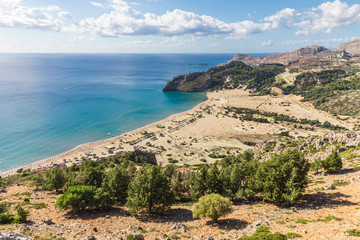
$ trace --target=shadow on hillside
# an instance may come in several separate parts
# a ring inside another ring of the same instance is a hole
[[[102,218],[106,218],[107,216],[111,217],[118,216],[128,216],[132,215],[127,211],[122,208],[114,208],[116,207],[107,209],[90,210],[82,211],[74,213],[70,212],[68,212],[65,214],[65,218],[70,219],[77,219],[88,220]]]
[[[137,217],[138,220],[142,222],[155,222],[159,223],[160,222],[165,223],[174,222],[187,222],[195,220],[192,216],[192,211],[187,209],[179,208],[172,208],[174,209],[170,209],[163,215],[157,215],[153,214],[139,215]]]
[[[248,222],[241,220],[237,219],[233,219],[231,218],[229,219],[224,219],[218,220],[218,223],[216,223],[216,226],[221,229],[226,230],[241,230],[248,226]]]
[[[358,171],[358,170],[351,168],[345,168],[341,169],[338,173],[335,173],[335,175],[339,175],[353,173]]]
[[[305,209],[318,209],[323,207],[327,207],[346,206],[350,206],[357,205],[357,204],[346,199],[350,197],[350,195],[346,195],[338,192],[332,193],[318,192],[320,193],[308,194],[304,195],[303,201],[301,201],[298,205],[297,203],[297,207]]]

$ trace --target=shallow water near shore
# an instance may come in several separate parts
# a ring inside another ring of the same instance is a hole
[[[8,170],[34,162],[66,151],[80,144],[93,141],[109,138],[109,134],[117,135],[165,118],[170,115],[188,110],[206,99],[206,95],[202,93],[190,93],[162,92],[162,88],[173,76],[194,71],[200,71],[227,61],[232,58],[235,54],[0,54],[0,172]]]

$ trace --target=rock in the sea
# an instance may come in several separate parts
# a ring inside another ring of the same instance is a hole
[[[6,233],[0,233],[0,240],[32,240],[32,238],[25,236],[19,233],[13,232],[10,232]]]

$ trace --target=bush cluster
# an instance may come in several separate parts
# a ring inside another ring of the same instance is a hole
[[[311,164],[311,170],[318,172],[320,169],[324,169],[326,171],[331,173],[335,173],[341,170],[343,166],[341,157],[337,151],[333,151],[325,160],[317,159],[312,163]]]
[[[46,173],[42,185],[47,189],[59,190],[61,185],[64,192],[57,200],[56,206],[61,209],[68,209],[72,211],[110,207],[116,204],[124,204],[133,212],[162,213],[166,210],[176,201],[196,201],[200,199],[206,202],[202,197],[211,194],[217,194],[235,200],[245,198],[250,199],[256,195],[262,196],[264,200],[275,202],[292,203],[300,200],[307,184],[306,176],[310,167],[302,154],[295,150],[289,150],[278,154],[273,155],[270,160],[263,162],[255,160],[253,153],[245,152],[237,156],[228,156],[213,164],[201,164],[195,167],[178,168],[171,164],[165,167],[150,165],[144,165],[137,167],[132,161],[109,161],[108,159],[99,161],[86,161],[79,165],[74,165],[64,170],[54,169]],[[210,216],[207,212],[205,215]]]

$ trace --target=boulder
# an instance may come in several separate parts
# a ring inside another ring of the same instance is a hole
[[[53,218],[48,217],[44,217],[46,218],[41,219],[42,222],[48,225],[53,224],[52,219]]]

